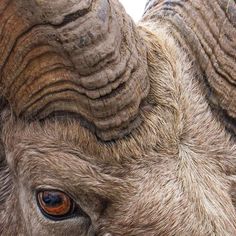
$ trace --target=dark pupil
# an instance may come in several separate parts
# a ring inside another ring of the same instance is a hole
[[[55,207],[55,206],[63,204],[63,200],[60,194],[58,193],[44,193],[43,198],[44,203],[48,206],[50,206]]]

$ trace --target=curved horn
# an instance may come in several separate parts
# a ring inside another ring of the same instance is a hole
[[[82,119],[84,124],[92,130],[103,140],[110,140],[122,137],[140,124],[139,114],[141,107],[141,102],[147,95],[149,91],[149,82],[147,78],[146,50],[132,21],[127,15],[121,5],[116,0],[88,0],[84,1],[70,0],[59,0],[55,1],[37,0],[32,1],[26,0],[19,0],[15,1],[1,0],[0,7],[0,56],[0,90],[9,102],[16,115],[26,118],[33,118],[42,119],[55,112],[68,112],[78,114]]]
[[[236,4],[235,0],[191,0],[187,1],[181,0],[174,0],[166,1],[160,0],[152,1],[150,0],[147,6],[144,20],[165,23],[173,34],[175,38],[179,40],[181,46],[189,51],[193,59],[197,59],[197,62],[206,79],[209,90],[209,99],[214,108],[220,109],[226,116],[231,118],[226,120],[234,124],[235,134],[236,132],[236,47]]]

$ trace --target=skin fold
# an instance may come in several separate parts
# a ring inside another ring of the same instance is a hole
[[[0,235],[9,236],[79,235],[94,236],[145,235],[176,236],[236,235],[235,189],[236,183],[235,95],[235,67],[234,54],[236,15],[235,1],[214,0],[210,3],[205,0],[189,1],[148,1],[142,21],[135,25],[117,0],[66,1],[22,0],[18,1],[0,0],[0,109]],[[42,214],[37,199],[37,192],[43,189],[52,189],[66,193],[81,210],[78,214],[55,221]],[[204,13],[208,9],[213,9],[212,20],[208,22]],[[227,26],[224,33],[216,28],[223,23]],[[196,25],[192,21],[187,10],[196,16]],[[217,31],[221,36],[215,45],[212,38],[217,38]],[[222,9],[227,9],[223,18]]]

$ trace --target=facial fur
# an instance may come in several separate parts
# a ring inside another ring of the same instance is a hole
[[[3,124],[2,138],[6,156],[7,164],[1,164],[4,171],[0,177],[0,183],[7,189],[7,195],[0,198],[0,209],[1,235],[99,235],[179,235],[236,235],[236,215],[232,202],[230,192],[235,179],[235,166],[236,148],[223,126],[212,113],[206,101],[204,92],[197,80],[198,75],[188,59],[165,29],[160,29],[149,24],[139,26],[139,31],[148,47],[148,68],[151,90],[146,102],[148,108],[142,111],[143,124],[128,137],[112,143],[102,143],[74,118],[52,118],[42,122],[36,121],[28,122],[15,118],[9,109],[5,109],[2,116]],[[54,222],[44,217],[38,209],[35,194],[38,188],[59,189],[69,194],[86,213],[88,217],[78,217],[62,221]]]

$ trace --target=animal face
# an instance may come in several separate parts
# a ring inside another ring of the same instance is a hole
[[[7,108],[2,118],[5,153],[10,172],[11,186],[5,201],[2,217],[4,235],[66,235],[173,235],[205,235],[214,231],[233,233],[235,228],[233,220],[235,213],[230,194],[231,182],[228,175],[233,172],[233,157],[235,153],[235,146],[229,140],[226,133],[217,120],[213,117],[205,100],[199,92],[199,85],[191,80],[192,72],[186,67],[188,63],[183,58],[182,62],[175,64],[176,60],[172,58],[174,49],[177,56],[180,51],[176,50],[176,44],[167,37],[157,38],[143,27],[143,36],[149,45],[155,38],[157,45],[153,49],[150,44],[149,61],[158,65],[150,69],[151,93],[148,104],[154,104],[142,114],[144,122],[132,135],[123,140],[105,143],[98,140],[95,135],[82,126],[78,119],[70,116],[50,118],[40,122],[36,121],[29,122],[14,118]],[[57,216],[50,214],[58,207],[67,213]],[[174,73],[171,68],[175,68],[176,75],[175,79],[170,75]],[[166,91],[171,91],[171,97],[165,97]],[[14,222],[18,226],[15,228],[10,227]],[[166,61],[173,65],[167,68]],[[164,46],[168,43],[169,47]]]
[[[4,138],[6,154],[12,180],[12,186],[6,201],[3,219],[10,220],[3,228],[4,235],[62,235],[105,235],[109,233],[113,235],[171,235],[174,231],[181,235],[189,232],[202,235],[213,230],[211,223],[218,219],[218,214],[223,215],[222,221],[230,231],[231,223],[229,216],[234,216],[234,212],[229,195],[230,183],[227,179],[223,169],[227,167],[227,163],[219,159],[215,160],[215,156],[203,148],[195,148],[181,143],[178,151],[169,144],[167,151],[150,148],[141,152],[138,146],[144,139],[135,144],[134,140],[127,143],[123,142],[118,145],[104,147],[103,145],[93,141],[92,135],[75,121],[65,122],[53,121],[41,125],[37,122],[30,125],[19,122],[12,121],[6,124],[7,131]],[[53,192],[59,191],[71,199],[74,209],[62,217],[50,217],[39,203],[39,193],[45,191]],[[18,225],[13,228],[10,224]],[[202,222],[203,218],[206,222]]]
[[[0,0],[0,21],[9,27],[0,27],[6,46],[0,58],[0,81],[0,93],[5,99],[1,99],[0,138],[0,235],[8,236],[81,235],[117,236],[190,235],[202,236],[209,235],[236,235],[235,190],[235,166],[236,146],[232,135],[226,128],[221,116],[210,107],[208,88],[204,85],[201,71],[181,44],[182,38],[172,32],[169,25],[161,19],[156,22],[147,21],[135,26],[117,1],[55,1],[50,8],[47,1],[17,1]],[[11,30],[15,21],[22,27],[15,31]],[[150,2],[149,7],[162,7],[166,5]],[[19,12],[24,12],[23,17],[19,17]],[[169,7],[177,6],[168,2]]]

